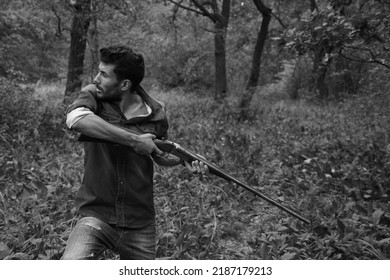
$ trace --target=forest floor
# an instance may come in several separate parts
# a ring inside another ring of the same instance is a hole
[[[388,259],[390,255],[390,145],[389,141],[390,99],[389,94],[377,91],[328,102],[316,102],[305,100],[289,100],[287,96],[261,94],[255,98],[254,111],[250,120],[241,121],[234,97],[221,105],[205,94],[180,90],[160,91],[155,88],[150,91],[158,99],[166,103],[170,122],[170,139],[203,156],[246,183],[310,220],[311,224],[306,225],[247,191],[212,175],[196,176],[181,167],[168,168],[156,167],[155,178],[155,199],[158,231],[157,256],[162,259]],[[19,87],[10,101],[8,93],[12,86],[1,80],[0,93],[4,101],[1,108],[0,141],[0,259],[60,259],[72,227],[78,219],[74,205],[74,197],[81,183],[83,171],[83,149],[73,133],[65,130],[63,108],[58,101],[59,86]],[[106,258],[118,258],[111,252],[107,252]],[[45,97],[38,100],[33,92]]]

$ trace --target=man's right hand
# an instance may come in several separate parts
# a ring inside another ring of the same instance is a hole
[[[145,155],[147,154],[151,154],[164,155],[164,152],[159,149],[156,145],[154,141],[156,137],[155,135],[148,133],[144,134],[138,135],[137,140],[133,148],[137,153]]]

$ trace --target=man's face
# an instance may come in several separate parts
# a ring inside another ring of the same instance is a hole
[[[108,101],[120,101],[123,93],[120,89],[120,83],[117,79],[117,77],[113,70],[115,66],[112,64],[108,64],[101,62],[99,65],[99,72],[95,78],[94,78],[93,82],[97,88],[97,95],[100,99]]]

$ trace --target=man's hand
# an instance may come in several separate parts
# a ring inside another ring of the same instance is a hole
[[[151,154],[164,155],[164,152],[159,149],[154,142],[154,140],[156,137],[155,135],[148,133],[144,134],[138,135],[136,143],[133,146],[133,148],[137,153],[145,155],[147,154]]]
[[[186,162],[184,162],[187,169],[194,173],[201,174],[203,175],[208,173],[209,172],[208,167],[207,165],[200,161],[196,160],[191,163],[184,161]]]

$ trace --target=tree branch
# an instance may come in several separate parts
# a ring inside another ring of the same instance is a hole
[[[192,8],[187,6],[183,5],[182,4],[172,0],[168,0],[168,1],[181,8],[195,13],[200,15],[205,16],[205,14],[204,14],[198,10]]]
[[[364,48],[357,47],[351,46],[345,46],[345,47],[358,50],[369,52],[371,59],[367,60],[359,58],[355,58],[351,57],[348,56],[343,53],[343,49],[340,49],[339,54],[341,56],[346,59],[353,61],[367,63],[373,63],[381,65],[385,67],[386,68],[390,69],[390,65],[389,65],[382,61],[384,61],[385,60],[378,59],[372,51],[372,50]]]
[[[196,0],[191,0],[192,3],[202,12],[204,16],[209,17],[215,24],[218,20],[218,19],[215,14],[211,14],[205,7]]]
[[[271,11],[272,12],[270,12],[273,17],[277,20],[284,29],[287,29],[287,27],[278,16]]]
[[[62,36],[62,31],[61,22],[61,18],[58,13],[53,3],[52,8],[52,10],[57,19],[57,23],[58,35],[61,39]]]

